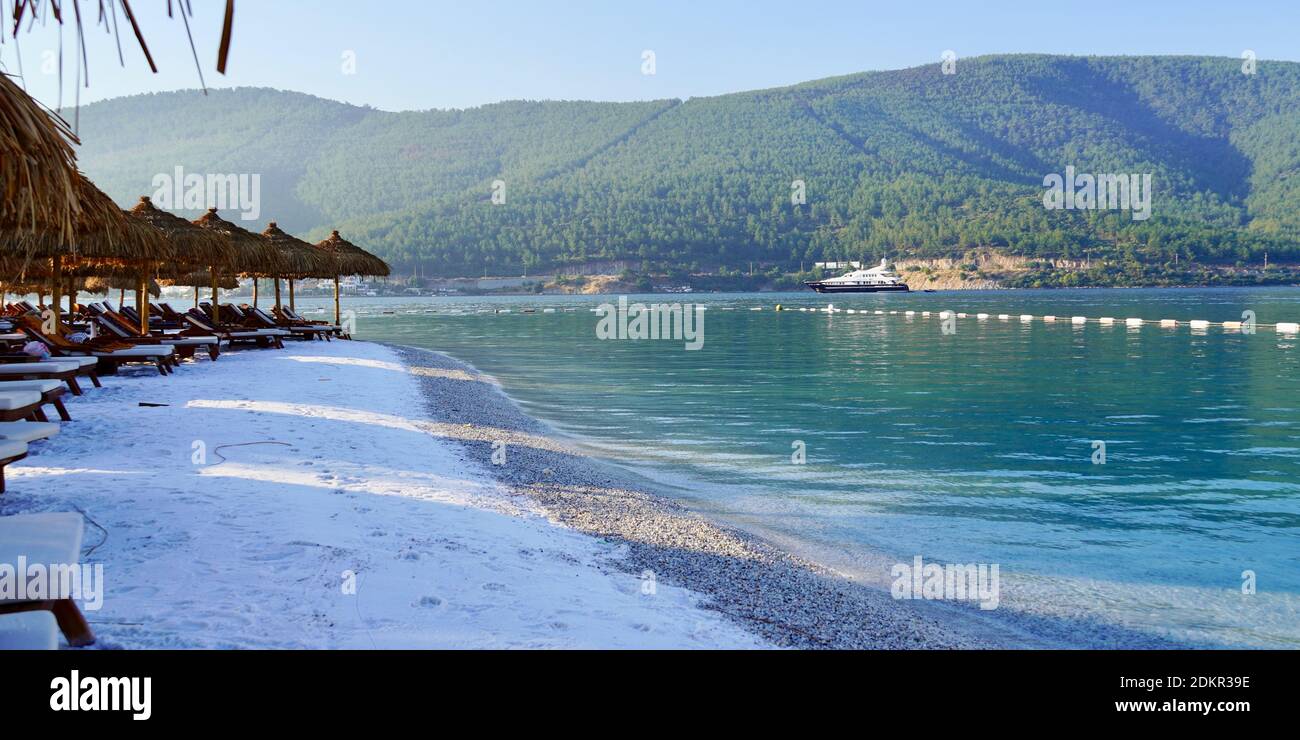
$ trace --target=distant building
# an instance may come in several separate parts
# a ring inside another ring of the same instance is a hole
[[[846,262],[816,262],[814,267],[826,270],[851,269],[860,269],[862,263],[857,261],[850,261]]]

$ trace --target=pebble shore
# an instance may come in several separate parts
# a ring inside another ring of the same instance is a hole
[[[626,554],[611,566],[657,582],[688,588],[702,596],[702,607],[722,613],[777,647],[847,649],[949,649],[1015,647],[1014,642],[927,614],[916,603],[895,601],[886,592],[846,580],[817,565],[780,550],[750,534],[715,523],[654,492],[631,475],[574,449],[543,423],[525,414],[494,382],[471,366],[440,353],[397,345],[401,358],[421,382],[427,415],[515,495],[526,497],[556,522],[621,545]],[[494,443],[504,442],[505,464],[493,464]]]

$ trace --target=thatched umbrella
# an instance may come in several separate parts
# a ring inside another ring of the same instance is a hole
[[[220,217],[216,208],[210,208],[208,212],[192,223],[223,236],[236,251],[236,255],[233,265],[230,269],[231,273],[272,274],[283,267],[279,250],[275,249],[265,237],[246,230]],[[214,281],[212,288],[213,310],[213,321],[219,321],[218,288],[216,282],[220,277],[218,270],[212,270],[212,277]]]
[[[217,301],[217,290],[219,286],[219,272],[236,264],[240,252],[232,241],[214,230],[204,228],[181,217],[157,208],[148,196],[142,196],[129,213],[150,224],[165,234],[177,252],[176,260],[165,267],[161,272],[165,275],[183,276],[201,268],[209,277],[209,281],[205,286],[212,286],[214,306]]]
[[[78,210],[71,239],[63,239],[55,229],[34,232],[0,231],[0,254],[10,255],[4,267],[6,276],[47,276],[53,289],[53,308],[58,312],[66,278],[74,269],[83,276],[119,270],[128,265],[138,275],[150,266],[175,260],[176,253],[162,232],[119,209],[110,198],[79,173],[74,173],[73,190],[78,197]],[[146,311],[141,322],[148,320]],[[60,325],[56,320],[56,332]]]
[[[14,239],[43,233],[66,243],[72,239],[74,221],[79,211],[74,184],[76,175],[75,158],[71,143],[77,141],[63,120],[51,114],[4,74],[0,72],[0,233]]]
[[[271,275],[275,282],[276,307],[281,308],[281,300],[279,282],[281,278],[287,278],[289,282],[290,300],[290,309],[295,310],[293,287],[294,278],[329,276],[333,268],[324,253],[308,243],[290,235],[278,228],[276,222],[270,222],[262,234],[278,251],[282,259],[281,267]]]
[[[333,230],[331,236],[315,245],[317,249],[321,250],[329,257],[333,272],[335,313],[335,325],[341,324],[340,298],[340,275],[388,276],[390,272],[389,265],[381,259],[342,238],[337,230]]]
[[[122,291],[129,290],[135,290],[139,287],[134,277],[95,276],[86,278],[80,280],[79,290],[87,293],[106,296],[114,290]],[[150,279],[146,285],[147,295],[157,298],[161,296],[161,289],[158,281]]]

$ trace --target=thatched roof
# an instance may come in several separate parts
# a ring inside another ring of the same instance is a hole
[[[230,267],[230,271],[237,273],[260,274],[272,274],[285,267],[279,250],[272,246],[267,239],[220,217],[216,208],[210,208],[206,214],[193,221],[195,225],[214,232],[226,238],[228,244],[236,250],[235,258]]]
[[[239,251],[228,239],[212,230],[203,228],[179,216],[162,210],[153,205],[149,197],[143,195],[129,213],[161,231],[171,243],[176,252],[176,260],[167,266],[169,272],[181,271],[214,265],[229,266],[236,263]]]
[[[161,280],[161,285],[206,288],[210,289],[212,283],[210,270],[204,269]],[[238,280],[232,275],[218,274],[218,287],[227,290],[232,290],[239,287]]]
[[[34,234],[0,230],[0,253],[31,258],[46,258],[56,256],[76,258],[98,258],[140,262],[167,262],[176,260],[176,252],[161,231],[119,209],[113,201],[79,173],[74,176],[73,189],[78,199],[78,213],[73,225],[73,235],[69,240],[52,230]]]
[[[334,275],[388,276],[390,272],[389,265],[381,259],[342,238],[337,230],[334,230],[330,237],[316,244],[316,248],[323,251],[333,263]]]
[[[134,291],[139,287],[135,279],[123,277],[89,277],[79,281],[78,289],[89,294],[107,295],[112,292],[121,290]],[[158,281],[148,280],[148,293],[154,297],[158,297],[162,294]]]
[[[278,251],[282,259],[282,267],[275,273],[262,273],[273,277],[292,278],[323,277],[332,277],[336,274],[333,270],[332,262],[325,253],[308,243],[290,235],[278,228],[276,222],[270,222],[262,234]]]
[[[79,211],[74,186],[76,158],[70,143],[77,141],[64,121],[46,110],[4,74],[0,72],[0,236],[8,237],[0,248],[13,247],[18,237],[45,234],[66,242],[72,238],[74,223]]]

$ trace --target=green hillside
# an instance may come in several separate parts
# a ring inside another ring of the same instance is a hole
[[[1226,265],[1300,259],[1300,63],[1260,62],[1257,75],[1244,75],[1237,59],[1192,57],[1115,58],[996,56],[959,61],[956,75],[942,75],[939,65],[826,79],[790,87],[687,100],[632,103],[510,102],[466,110],[390,113],[264,89],[147,95],[98,103],[81,110],[82,168],[124,205],[149,191],[153,175],[181,165],[189,172],[262,173],[262,218],[311,237],[336,228],[405,269],[420,265],[428,275],[516,274],[611,258],[653,268],[738,269],[752,261],[787,270],[821,258],[959,257],[976,246],[1036,258],[1105,257],[1136,283],[1172,264]],[[1126,211],[1046,210],[1042,178],[1069,166],[1082,173],[1151,173],[1154,191],[1150,219],[1138,222]],[[794,180],[805,182],[807,204],[791,205]],[[505,182],[505,203],[491,202],[495,180]]]

